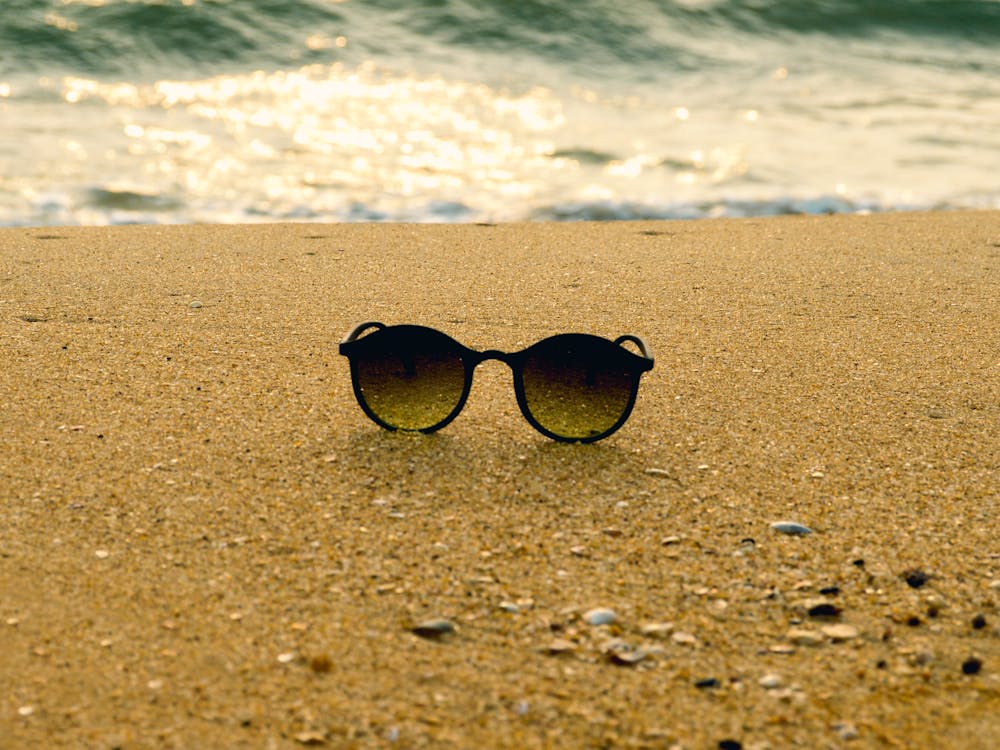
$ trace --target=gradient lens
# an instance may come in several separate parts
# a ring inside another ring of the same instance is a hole
[[[548,432],[567,440],[588,440],[602,436],[617,427],[632,407],[638,374],[629,365],[628,352],[612,342],[598,337],[581,334],[567,334],[549,338],[531,347],[526,353],[521,375],[525,402],[532,418]]]
[[[378,419],[389,427],[404,430],[429,430],[445,423],[462,404],[465,387],[465,369],[460,348],[452,339],[434,330],[420,327],[399,326],[383,329],[364,337],[352,358],[359,398]]]

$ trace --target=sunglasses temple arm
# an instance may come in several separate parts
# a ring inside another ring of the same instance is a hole
[[[635,344],[639,349],[642,356],[651,362],[654,360],[649,346],[642,338],[636,335],[627,334],[622,336],[621,336],[614,341],[615,344],[620,345],[627,341]]]
[[[348,334],[344,338],[341,343],[345,344],[356,340],[363,333],[369,329],[373,328],[382,329],[386,327],[384,323],[371,321],[362,323],[352,328]]]

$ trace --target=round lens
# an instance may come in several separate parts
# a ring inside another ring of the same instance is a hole
[[[358,394],[371,413],[387,427],[404,430],[431,430],[448,421],[462,405],[466,381],[465,368],[458,345],[447,336],[431,329],[407,326],[398,326],[377,331],[359,340],[363,344],[352,357]]]
[[[525,405],[532,418],[546,431],[565,440],[594,440],[614,430],[627,416],[634,402],[637,376],[627,361],[628,352],[612,342],[598,337],[579,334],[567,334],[547,339],[530,348],[526,353],[521,374]]]

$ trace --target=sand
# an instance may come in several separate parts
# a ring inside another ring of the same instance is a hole
[[[685,748],[996,747],[1000,730],[1000,212],[957,212],[652,223],[424,226],[302,225],[15,229],[0,230],[0,494],[0,746],[5,748],[588,747]],[[357,408],[337,342],[353,324],[368,319],[435,325],[471,347],[515,350],[556,331],[643,335],[656,355],[630,422],[609,440],[587,446],[554,444],[533,431],[517,410],[508,369],[498,361],[483,363],[463,415],[439,434],[418,437],[382,432]],[[411,628],[435,617],[449,621],[455,632],[423,638]],[[612,625],[589,625],[584,615],[596,607],[614,610]],[[814,533],[795,537],[771,528],[779,520],[805,524]]]

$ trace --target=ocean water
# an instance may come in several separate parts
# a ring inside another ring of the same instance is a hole
[[[321,0],[0,0],[0,225],[309,220],[476,221],[674,218],[1000,206],[1000,0]]]

